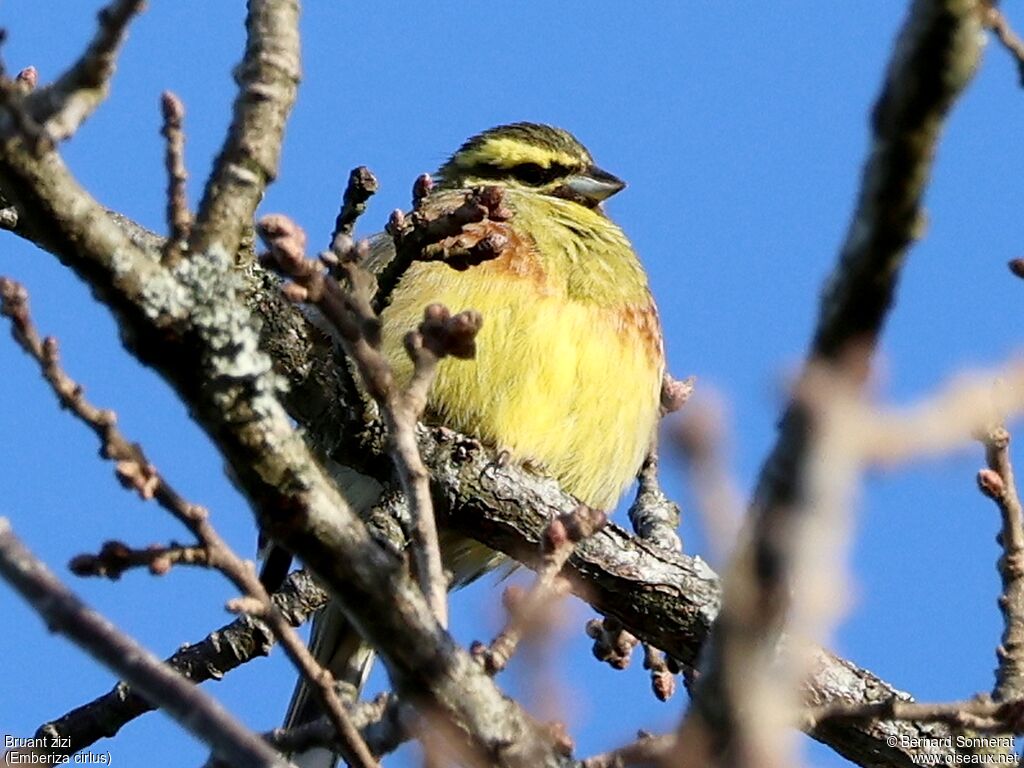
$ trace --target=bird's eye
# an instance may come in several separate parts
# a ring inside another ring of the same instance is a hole
[[[536,186],[542,185],[552,178],[551,169],[546,169],[535,163],[522,163],[515,166],[511,169],[514,177],[525,184]]]
[[[516,165],[510,169],[511,175],[522,183],[533,186],[543,186],[562,178],[569,176],[573,173],[573,169],[563,164],[556,162],[547,167],[534,163],[527,162]]]

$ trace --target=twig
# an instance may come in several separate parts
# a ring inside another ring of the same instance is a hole
[[[567,588],[559,574],[578,543],[590,537],[607,523],[607,516],[602,512],[580,504],[573,513],[556,518],[547,526],[542,541],[542,563],[531,588],[524,594],[506,590],[506,608],[509,616],[506,624],[488,647],[476,642],[471,651],[483,664],[490,675],[503,670],[523,637],[552,598]]]
[[[641,538],[666,549],[683,552],[683,543],[678,531],[681,513],[679,505],[667,497],[660,485],[658,478],[659,451],[657,435],[653,435],[650,449],[638,474],[638,490],[634,501],[627,512],[634,531]],[[620,669],[627,666],[635,639],[625,631],[607,632],[608,619],[599,628],[588,621],[587,633],[596,640],[593,649],[594,655]],[[675,680],[666,663],[664,653],[647,643],[643,643],[644,655],[644,668],[650,671],[652,689],[658,699],[665,702],[675,691]],[[661,416],[665,416],[679,411],[692,395],[696,377],[678,381],[666,373],[663,379],[661,393]]]
[[[7,278],[0,278],[0,313],[12,319],[14,336],[28,353],[38,361],[46,378],[62,403],[97,434],[101,441],[103,456],[116,462],[118,479],[127,487],[134,489],[144,499],[154,499],[189,529],[206,553],[201,557],[193,557],[192,562],[201,562],[222,572],[245,596],[245,610],[264,619],[279,640],[287,655],[320,694],[324,707],[347,747],[345,754],[351,763],[359,768],[376,768],[377,764],[349,720],[335,689],[332,676],[317,663],[296,631],[276,609],[250,563],[243,561],[227,544],[212,525],[206,510],[187,501],[169,484],[148,460],[139,444],[129,442],[117,427],[115,413],[94,408],[85,398],[82,389],[61,368],[55,339],[51,337],[41,341],[29,314],[26,290]],[[81,568],[102,567],[103,554],[98,558],[76,558],[75,564]],[[170,567],[171,560],[165,557],[160,564]],[[114,560],[112,552],[107,552],[106,561]]]
[[[52,84],[34,91],[27,102],[27,109],[34,119],[43,124],[45,134],[50,142],[60,142],[72,136],[81,125],[106,98],[119,51],[125,40],[128,23],[145,8],[145,0],[114,0],[98,13],[99,27],[89,46],[80,58]]]
[[[165,140],[165,166],[168,178],[167,195],[167,210],[168,237],[164,247],[162,260],[165,265],[173,266],[181,256],[191,230],[192,217],[188,207],[186,190],[187,174],[184,158],[184,145],[185,139],[183,127],[184,105],[174,93],[166,91],[162,94],[161,101],[163,123],[161,133]]]
[[[639,537],[665,549],[683,552],[683,542],[678,533],[681,511],[679,505],[669,499],[662,489],[658,480],[658,442],[656,434],[652,439],[652,444],[638,475],[638,489],[634,502],[628,510],[628,516],[634,530]],[[665,701],[673,695],[675,688],[675,681],[665,662],[663,653],[648,643],[643,643],[644,655],[644,668],[650,672],[652,691],[659,700]],[[678,382],[666,374],[662,390],[662,412],[664,416],[680,409],[693,391],[693,377],[685,382]],[[607,654],[616,661],[628,663],[629,655]],[[594,653],[604,652],[606,648],[599,648],[599,641],[604,638],[599,634],[595,639]],[[608,645],[629,645],[621,640]]]
[[[612,617],[605,617],[601,619],[592,619],[588,621],[585,628],[588,636],[594,640],[592,653],[598,660],[606,663],[614,669],[623,670],[628,667],[631,659],[632,651],[642,642],[629,632],[625,628],[619,620]]]
[[[690,376],[685,379],[680,380],[673,378],[670,374],[664,373],[660,397],[660,410],[663,417],[678,411],[687,403],[694,391],[696,384],[696,376]]]
[[[343,196],[342,205],[337,216],[331,241],[332,245],[339,235],[352,237],[357,219],[365,212],[367,201],[379,190],[379,182],[373,173],[364,166],[359,166],[351,171]]]
[[[1015,33],[1006,17],[998,8],[993,0],[982,0],[982,13],[984,26],[993,31],[1005,50],[1012,56],[1017,67],[1020,85],[1024,88],[1024,39]]]
[[[642,465],[637,477],[638,487],[635,499],[628,511],[628,516],[634,530],[639,537],[649,541],[658,546],[675,551],[683,551],[683,544],[678,532],[681,513],[679,505],[667,497],[660,485],[658,478],[658,470],[659,458],[656,446],[652,446]]]
[[[408,727],[410,716],[409,705],[400,700],[392,694],[382,694],[371,701],[361,701],[352,705],[351,718],[374,755],[383,755],[393,751],[402,743],[411,737]],[[288,754],[300,753],[316,747],[321,747],[337,753],[342,748],[333,725],[325,716],[311,722],[292,728],[279,728],[263,734],[264,738],[281,752]]]
[[[377,274],[377,289],[373,301],[374,312],[381,313],[390,304],[391,295],[400,278],[414,261],[443,261],[456,270],[464,270],[476,264],[497,258],[509,240],[504,225],[511,217],[511,212],[505,208],[502,190],[497,187],[481,187],[466,193],[461,205],[447,210],[428,213],[421,208],[426,199],[426,185],[421,177],[414,186],[414,203],[418,205],[408,217],[398,210],[392,213],[387,228],[395,244],[395,257]],[[471,225],[490,224],[471,231]]]
[[[671,434],[683,456],[687,477],[697,497],[697,510],[704,524],[713,557],[724,563],[735,545],[743,510],[743,504],[725,455],[726,430],[722,413],[714,397],[706,396],[691,406],[675,424]]]
[[[162,575],[168,572],[172,566],[180,564],[209,567],[209,550],[203,546],[185,546],[172,543],[170,546],[155,545],[142,549],[135,549],[120,541],[112,540],[104,543],[99,553],[95,555],[84,554],[74,557],[69,564],[69,568],[76,576],[98,576],[116,580],[126,571],[138,567],[145,567],[154,575]]]
[[[268,655],[276,639],[268,626],[260,619],[242,615],[230,623],[217,629],[201,641],[186,645],[164,661],[164,665],[195,684],[210,680],[218,680],[231,670],[253,659]],[[154,709],[154,705],[124,682],[119,682],[111,691],[40,726],[34,735],[51,743],[68,745],[58,753],[70,755],[87,748],[100,739],[112,737],[126,724],[135,718]],[[328,595],[306,571],[296,571],[289,576],[280,590],[271,597],[279,611],[294,627],[303,623],[328,601]]]
[[[154,499],[188,528],[204,546],[226,547],[209,524],[206,510],[190,503],[164,480],[138,443],[130,442],[117,427],[117,417],[113,411],[97,408],[84,397],[84,389],[68,376],[61,366],[57,339],[50,337],[41,339],[29,313],[27,292],[21,284],[0,276],[0,314],[11,319],[13,336],[26,353],[35,359],[62,406],[70,411],[97,436],[101,443],[101,455],[114,462],[118,480],[145,500]]]
[[[626,768],[633,766],[667,765],[670,757],[678,747],[678,741],[674,733],[657,736],[641,732],[636,741],[610,752],[588,758],[582,762],[583,768]]]
[[[1024,360],[1013,358],[994,370],[959,375],[910,407],[893,409],[875,406],[851,396],[845,399],[843,406],[848,412],[850,447],[869,465],[877,467],[893,467],[910,460],[942,455],[987,434],[993,423],[992,380],[999,381],[999,418],[1012,419],[1024,414]],[[799,388],[799,395],[806,408],[821,409],[821,400],[835,399],[832,379],[827,370],[819,369],[805,377]]]
[[[132,485],[143,498],[150,499],[155,497],[171,511],[183,516],[188,514],[186,502],[172,493],[157,494],[162,489],[154,480],[152,468],[139,446],[126,440],[116,425],[116,413],[94,407],[85,397],[83,389],[67,375],[61,366],[58,341],[53,337],[41,338],[31,319],[27,292],[21,284],[0,276],[0,314],[12,320],[12,335],[18,343],[40,366],[41,371],[62,405],[93,431],[103,446],[102,456],[117,462],[118,480]]]
[[[188,249],[191,253],[204,254],[216,243],[226,255],[234,257],[268,183],[276,178],[285,124],[295,100],[300,72],[300,42],[298,28],[299,4],[297,0],[250,0],[246,22],[247,41],[244,59],[235,70],[239,89],[234,105],[232,122],[205,188],[192,229]]]
[[[236,720],[212,698],[174,672],[164,667],[157,658],[80,601],[15,537],[7,520],[0,517],[0,573],[45,620],[51,631],[59,632],[126,680],[175,719],[178,723],[208,744],[222,757],[235,765],[286,767],[288,763],[257,736]]]
[[[969,729],[983,734],[1024,733],[1024,701],[1015,700],[996,702],[984,694],[969,700],[945,703],[919,703],[895,698],[873,703],[839,701],[807,710],[803,715],[803,728],[812,729],[827,721],[844,720],[909,721],[925,723],[941,722],[958,729]],[[952,741],[948,736],[937,740]],[[1011,747],[1013,742],[1012,737],[1008,737]]]
[[[336,689],[333,675],[317,661],[299,635],[275,607],[253,571],[248,571],[246,596],[233,601],[236,611],[258,616],[267,621],[288,656],[317,692],[327,717],[338,736],[339,751],[353,768],[380,768],[378,763],[353,722]]]
[[[996,503],[1001,513],[1002,528],[998,539],[1003,551],[998,567],[1002,583],[1002,593],[998,602],[1005,621],[1001,642],[997,650],[998,664],[993,698],[998,702],[1024,699],[1024,515],[1015,482],[1013,469],[1009,454],[1010,433],[1001,425],[988,430],[983,439],[988,467],[978,473],[978,483],[982,492]]]

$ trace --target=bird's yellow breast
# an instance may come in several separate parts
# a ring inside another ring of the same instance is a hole
[[[509,189],[504,200],[514,215],[504,227],[510,242],[499,257],[461,272],[439,263],[415,263],[401,279],[383,316],[385,347],[400,381],[407,381],[412,367],[401,345],[404,333],[418,324],[427,303],[441,302],[454,312],[472,308],[482,313],[485,322],[477,338],[477,357],[473,361],[444,360],[432,390],[428,407],[440,422],[508,451],[513,459],[535,463],[582,501],[597,508],[610,509],[634,477],[646,451],[658,417],[659,396],[664,363],[659,322],[641,266],[622,231],[600,213],[571,202]],[[446,205],[459,192],[436,193],[431,204]]]

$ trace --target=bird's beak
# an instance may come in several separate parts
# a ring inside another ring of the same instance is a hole
[[[592,205],[596,205],[623,189],[627,185],[621,179],[593,165],[581,173],[573,176],[567,180],[566,185],[573,193]]]

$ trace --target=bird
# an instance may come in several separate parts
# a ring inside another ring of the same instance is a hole
[[[430,391],[425,420],[457,430],[501,451],[505,457],[559,481],[562,488],[590,507],[610,512],[635,477],[649,449],[658,422],[665,357],[660,320],[644,268],[624,232],[605,212],[602,203],[625,187],[624,181],[597,166],[587,148],[568,131],[541,123],[519,122],[490,128],[464,142],[439,169],[423,205],[425,211],[455,209],[472,189],[497,186],[511,217],[499,224],[505,241],[496,258],[459,270],[440,262],[414,261],[399,279],[381,316],[382,347],[400,386],[411,380],[413,365],[403,346],[403,336],[421,322],[425,306],[439,302],[454,311],[473,308],[484,317],[477,339],[475,360],[442,360]],[[310,645],[315,656],[341,680],[358,688],[364,681],[371,654],[337,607],[330,605],[315,618]],[[441,531],[442,558],[456,588],[497,566],[503,558],[483,545]],[[369,508],[382,488],[347,468],[336,468],[335,476],[353,506]],[[285,725],[296,726],[321,714],[307,687],[300,680]],[[297,765],[312,768],[334,766],[338,756],[319,748],[290,757]],[[387,236],[371,238],[370,264],[378,268],[395,254]]]

